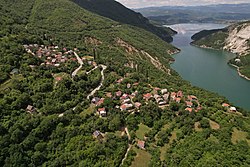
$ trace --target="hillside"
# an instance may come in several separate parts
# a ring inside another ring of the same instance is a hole
[[[228,27],[224,29],[218,30],[205,30],[198,33],[192,36],[192,39],[196,41],[193,42],[193,44],[203,47],[206,47],[218,49],[223,49],[237,54],[239,56],[229,62],[234,65],[238,68],[239,74],[247,79],[250,78],[250,42],[249,44],[250,38],[250,22],[248,21],[249,22],[244,22],[235,24]]]
[[[169,28],[163,27],[159,27],[152,25],[149,21],[149,20],[139,13],[137,13],[132,10],[127,8],[118,2],[114,0],[74,0],[72,1],[76,3],[85,9],[100,15],[111,19],[118,22],[135,26],[142,28],[152,33],[153,33],[165,41],[169,42],[173,42],[173,38],[171,36],[175,34],[176,32]]]
[[[181,79],[177,73],[171,69],[169,64],[172,60],[170,54],[179,50],[155,35],[137,27],[119,23],[86,10],[69,0],[0,0],[0,27],[0,120],[0,164],[5,167],[10,166],[24,167],[31,166],[49,166],[54,167],[61,166],[112,167],[120,166],[124,167],[141,165],[146,166],[218,166],[249,166],[250,152],[249,140],[250,128],[249,112],[233,105],[226,99],[215,94],[193,86]]]

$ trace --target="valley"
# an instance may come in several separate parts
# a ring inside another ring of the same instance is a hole
[[[249,138],[250,134],[250,113],[245,106],[219,94],[199,87],[186,79],[178,69],[182,67],[188,73],[194,76],[201,82],[199,75],[204,75],[204,71],[213,72],[225,77],[229,82],[220,80],[221,85],[230,85],[232,78],[228,78],[228,67],[225,60],[233,58],[234,54],[217,51],[209,51],[189,45],[190,35],[195,33],[201,27],[192,25],[193,31],[185,28],[189,26],[180,27],[181,33],[175,36],[172,44],[167,42],[173,41],[171,35],[176,34],[172,29],[154,26],[143,16],[125,7],[116,1],[108,0],[26,0],[11,1],[0,0],[0,110],[0,165],[6,167],[49,166],[53,167],[64,166],[104,167],[171,166],[249,166],[250,152]],[[233,88],[238,86],[244,89],[240,94],[248,93],[246,89],[238,81],[234,78]],[[217,78],[208,73],[207,79],[203,82],[216,82]],[[232,67],[232,77],[240,77]],[[217,60],[218,64],[210,65]],[[205,63],[201,62],[204,57]]]

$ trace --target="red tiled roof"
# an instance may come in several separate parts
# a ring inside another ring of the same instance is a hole
[[[117,91],[116,94],[116,96],[120,97],[122,94],[122,92],[121,91]]]
[[[186,105],[190,107],[193,106],[193,103],[188,101],[186,101]]]
[[[194,110],[191,108],[186,108],[185,111],[189,111],[190,113]]]
[[[61,81],[62,79],[62,77],[56,77],[56,81]]]
[[[223,103],[222,106],[225,107],[229,107],[230,105],[226,103]]]
[[[135,105],[136,108],[140,108],[140,107],[142,104],[138,102],[136,102]]]
[[[151,98],[153,96],[149,93],[145,94],[144,93],[143,97],[149,99],[147,98]]]
[[[143,141],[139,140],[137,144],[139,148],[144,149],[145,149],[145,141]]]
[[[178,91],[177,94],[178,97],[183,97],[183,92],[182,91]]]
[[[99,108],[98,111],[99,112],[107,110],[104,108]]]

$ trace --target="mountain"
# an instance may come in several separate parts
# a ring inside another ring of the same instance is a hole
[[[249,20],[250,18],[250,14],[249,9],[250,5],[249,3],[245,3],[243,4],[223,4],[215,5],[193,6],[172,6],[154,7],[138,9],[136,9],[136,11],[141,13],[148,18],[153,21],[158,22],[158,24],[168,24],[189,23],[196,22],[201,23],[205,23],[236,22],[240,20]]]
[[[193,44],[204,47],[226,50],[237,54],[239,56],[229,62],[232,64],[237,66],[240,75],[247,78],[250,78],[250,34],[250,21],[246,21],[248,22],[243,22],[234,24],[224,29],[212,30],[205,30],[198,33],[192,36],[192,39],[195,40]]]
[[[69,0],[0,0],[0,40],[0,166],[16,166],[20,167],[33,166],[84,166],[88,167],[147,166],[249,166],[250,153],[249,140],[250,113],[242,108],[236,107],[226,99],[216,94],[193,86],[178,75],[169,65],[173,60],[171,55],[179,50],[155,35],[138,27],[120,23],[96,14],[83,8]]]
[[[163,27],[158,27],[151,24],[148,19],[143,16],[142,14],[134,12],[133,10],[127,8],[118,2],[114,0],[74,0],[72,1],[76,3],[85,9],[100,15],[111,19],[124,24],[127,24],[139,27],[153,33],[162,39],[168,42],[172,42],[173,38],[171,36],[175,34],[177,33],[173,30],[169,28]]]

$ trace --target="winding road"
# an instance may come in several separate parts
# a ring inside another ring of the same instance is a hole
[[[102,77],[101,81],[98,87],[93,90],[87,97],[88,101],[92,95],[93,96],[98,90],[101,90],[99,89],[103,86],[103,82],[105,78],[104,73],[105,69],[106,71],[107,66],[103,65],[98,65],[102,67],[101,75]]]
[[[76,57],[78,61],[78,62],[80,65],[72,74],[72,78],[74,78],[78,72],[82,67],[83,66],[83,62],[81,58],[80,58],[76,52],[74,52],[74,54]]]

